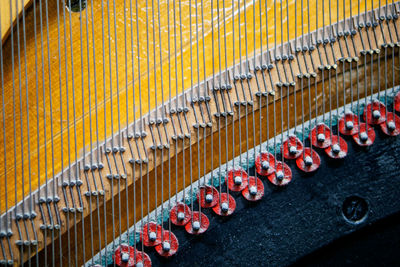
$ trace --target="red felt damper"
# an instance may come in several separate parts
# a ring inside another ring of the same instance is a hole
[[[311,140],[313,146],[321,148],[327,148],[331,143],[330,137],[331,135],[331,131],[329,127],[322,123],[317,125],[311,130],[310,136],[310,140]],[[318,139],[320,135],[322,135],[324,136],[324,140],[319,141]]]
[[[359,117],[351,113],[348,113],[344,115],[344,116],[340,118],[339,123],[339,130],[341,134],[346,135],[353,135],[357,133],[358,132],[359,124]]]
[[[220,196],[220,198],[218,198],[218,202],[216,206],[213,207],[213,211],[218,215],[223,216],[228,216],[232,214],[236,208],[236,202],[234,198],[229,194],[229,202],[228,199],[228,194],[226,193],[221,193]],[[223,209],[226,208],[225,210]]]
[[[325,149],[326,154],[330,157],[336,159],[340,159],[346,157],[348,151],[348,147],[346,142],[343,138],[336,135],[332,135],[331,138],[332,145]]]
[[[135,256],[134,258],[135,252],[135,248],[126,244],[121,244],[121,245],[117,247],[114,253],[113,257],[114,263],[118,266],[129,267],[133,267],[135,264]],[[129,255],[129,257],[126,261],[126,258],[123,262],[123,254]]]
[[[192,220],[191,220],[185,225],[185,229],[189,234],[193,234],[196,235],[204,233],[208,228],[209,226],[209,220],[207,216],[203,213],[201,213],[201,221],[200,218],[200,213],[198,212],[192,212]],[[195,227],[200,226],[197,228]]]
[[[294,159],[298,158],[301,154],[303,149],[303,144],[296,136],[290,135],[287,140],[284,141],[282,148],[284,157],[287,159]],[[294,148],[297,148],[293,151],[290,150]]]
[[[241,191],[246,187],[248,183],[247,178],[248,180],[248,174],[242,169],[233,169],[229,171],[228,171],[227,175],[228,185],[229,189],[236,192]],[[235,177],[240,177],[241,181],[242,180],[240,184],[236,184],[234,180],[239,179]]]
[[[383,132],[387,135],[392,136],[396,136],[400,134],[400,117],[395,114],[396,113],[388,112],[386,115],[386,122],[380,124],[380,126]]]
[[[396,95],[394,99],[394,109],[398,112],[400,112],[400,90]]]
[[[304,171],[305,172],[311,172],[316,171],[319,167],[321,163],[321,160],[317,152],[309,147],[305,147],[303,152],[301,156],[296,160],[296,164],[300,170]],[[311,160],[309,164],[307,163],[310,158]]]
[[[127,244],[123,244],[119,246],[118,246],[114,253],[113,258],[115,264],[120,267],[132,267],[137,265],[135,264],[141,263],[146,267],[151,267],[151,260],[149,256],[145,253],[137,250],[135,254],[135,248],[131,246],[125,245]],[[124,252],[125,254],[130,256],[129,257],[128,259],[127,259],[123,257]],[[136,255],[136,259],[135,261],[135,257]]]
[[[167,258],[172,256],[175,255],[178,250],[179,246],[179,243],[177,238],[173,233],[173,232],[166,230],[164,230],[163,233],[162,243],[156,246],[155,249],[160,256],[165,257]]]
[[[267,176],[271,174],[275,171],[275,159],[273,155],[271,153],[267,152],[263,152],[257,156],[255,161],[256,171],[260,176]],[[269,166],[267,169],[262,167],[262,162],[264,161],[268,162]]]
[[[257,201],[261,199],[263,197],[264,193],[264,187],[263,183],[259,178],[252,176],[251,175],[248,179],[248,185],[242,192],[243,197],[247,199],[249,201]],[[251,191],[255,189],[257,191]]]
[[[365,123],[360,123],[359,130],[359,131],[357,134],[353,135],[353,140],[360,146],[368,146],[372,145],[375,139],[375,132],[373,128]],[[368,128],[368,132],[367,130]]]
[[[201,186],[199,192],[197,195],[197,199],[202,207],[205,208],[209,208],[214,206],[217,204],[219,195],[218,191],[215,187],[211,186]],[[209,203],[207,200],[207,195],[213,196],[212,197],[212,199]]]
[[[170,214],[170,219],[173,224],[178,226],[182,226],[186,224],[190,219],[191,217],[191,213],[190,209],[186,204],[182,203],[178,203],[171,209]],[[183,219],[179,219],[178,213],[179,215],[183,214],[184,215]]]
[[[364,119],[368,124],[375,125],[385,122],[386,118],[386,108],[384,104],[378,101],[374,101],[374,102],[368,104],[366,108],[364,110]],[[375,117],[375,113],[376,111],[379,115],[380,116]]]
[[[154,222],[150,222],[146,224],[145,224],[142,231],[142,241],[145,246],[155,246],[161,243],[161,233],[162,227]],[[149,236],[151,232],[154,232],[156,234],[156,238],[155,241],[151,241]]]
[[[268,180],[273,184],[277,186],[284,186],[288,184],[291,181],[292,177],[292,173],[290,168],[287,164],[280,161],[276,161],[275,170],[275,172],[268,176]],[[277,177],[278,173],[280,176],[281,172],[283,175],[282,179],[278,179]]]

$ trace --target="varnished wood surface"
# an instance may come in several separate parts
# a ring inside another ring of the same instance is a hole
[[[109,232],[108,236],[108,243],[113,235],[109,231],[112,231],[111,224],[109,220],[110,212],[110,200],[111,196],[114,196],[114,201],[118,203],[121,197],[121,204],[126,203],[124,195],[125,181],[120,179],[121,187],[121,193],[117,195],[118,182],[115,179],[112,186],[108,180],[104,178],[107,173],[117,174],[116,166],[112,165],[113,166],[108,166],[103,170],[93,172],[93,178],[89,179],[89,184],[87,184],[84,173],[80,171],[79,176],[85,182],[81,189],[82,193],[89,189],[93,190],[95,181],[100,188],[100,181],[103,180],[106,193],[105,200],[107,204],[106,215],[108,218],[107,231]],[[163,162],[166,164],[166,153],[170,153],[173,157],[176,152],[180,154],[176,157],[171,158],[174,160],[178,160],[178,178],[179,184],[182,184],[183,177],[185,177],[186,185],[189,183],[189,168],[185,168],[186,171],[184,176],[182,166],[184,164],[189,164],[187,149],[190,141],[186,139],[184,147],[186,148],[186,158],[183,158],[182,149],[182,141],[177,142],[180,146],[177,152],[175,151],[172,139],[166,140],[170,142],[170,149],[165,152],[163,160],[161,159],[160,152],[157,152],[157,164],[155,164],[154,157],[149,148],[152,144],[151,138],[149,136],[145,138],[144,137],[145,147],[149,154],[148,158],[149,162],[150,180],[161,184],[160,172],[161,170],[159,163]],[[90,214],[93,215],[97,213],[97,199],[95,198],[90,199],[83,198],[85,208],[82,216],[85,218],[85,227],[78,223],[78,242],[76,242],[82,246],[77,249],[80,264],[83,260],[83,258],[87,259],[91,257],[90,252],[90,242],[82,242],[85,240],[95,239],[101,235],[97,235],[97,233],[93,233],[93,237],[91,237],[90,227],[87,226],[90,225]],[[219,162],[217,146],[214,145],[218,143],[218,133],[224,135],[223,125],[222,128],[217,134],[217,121],[214,116],[212,117],[213,127],[213,142],[214,146],[211,148],[210,137],[206,141],[207,147],[214,150],[214,159],[207,158],[205,170],[209,171],[213,161],[213,166],[216,167],[218,161]],[[250,131],[249,139],[242,138],[242,144],[241,148],[243,152],[246,145],[245,141],[249,141],[249,147],[253,147],[252,132],[252,122],[251,109],[248,108],[249,113],[247,124],[243,116],[245,116],[244,107],[240,108],[241,119],[240,123],[241,127],[241,133],[242,137],[245,136],[245,130],[247,127]],[[133,222],[132,210],[134,205],[128,205],[128,207],[123,207],[120,211],[118,208],[114,214],[116,220],[122,229],[126,229],[126,216],[124,212],[129,211],[129,225]],[[255,98],[254,93],[259,90],[263,91],[267,90],[271,92],[271,88],[267,78],[266,89],[262,83],[260,87],[258,87],[254,77],[250,83],[250,91],[246,84],[244,91],[247,99],[250,99],[250,94]],[[129,165],[126,166],[127,179],[127,184],[133,191],[133,182],[139,183],[140,179],[138,167],[136,165],[134,174]],[[198,142],[195,131],[192,127],[192,123],[194,122],[193,112],[192,110],[187,113],[189,124],[189,130],[192,137],[191,139],[193,151],[193,155],[197,155],[196,148],[196,142]],[[124,162],[126,163],[130,157],[138,158],[138,154],[131,155],[129,149],[129,142],[134,142],[124,138],[122,141],[122,145],[128,149],[123,155]],[[66,236],[65,234],[68,228],[70,231],[71,236],[73,232],[73,228],[69,228],[67,226],[65,214],[61,213],[62,226],[60,232],[64,234],[62,240],[66,240]],[[39,230],[37,231],[40,249],[44,247],[46,242],[47,243],[51,241],[51,236],[48,232],[47,239],[44,239],[43,233]],[[374,74],[374,86],[373,91],[377,92],[377,86],[378,76],[382,78],[379,80],[381,84],[381,88],[384,88],[384,84],[382,76],[382,73],[377,73],[377,67],[375,67],[373,72]],[[296,89],[296,99],[297,105],[300,105],[301,99],[307,96],[306,90],[302,96],[300,93],[300,81],[296,80],[297,84]],[[304,67],[304,60],[300,54],[299,62],[296,60],[291,63],[295,70],[295,74],[300,73],[297,66],[299,65]],[[282,67],[279,63],[276,68],[271,73],[274,85],[277,81],[277,71],[282,71]],[[57,207],[60,208],[64,207],[66,201],[61,197],[63,196],[61,188],[57,187],[57,195],[62,198]],[[362,97],[365,88],[363,82],[363,69],[360,67],[360,81],[359,85]],[[197,173],[197,167],[205,167],[198,163],[198,159],[193,159],[191,163],[193,166],[193,173]],[[276,97],[277,100],[283,97],[283,105],[286,113],[286,103],[287,99],[285,96],[285,90],[281,96],[278,90]],[[313,60],[319,64],[326,64],[326,62],[320,62],[316,52],[311,53]],[[241,92],[238,100],[232,90],[230,94],[233,102],[244,98],[244,97]],[[151,210],[156,205],[161,203],[161,195],[160,195],[157,203],[155,203],[153,197],[150,202]],[[236,127],[234,129],[239,131],[238,124],[238,111],[236,108],[234,118]],[[235,147],[232,143],[229,149],[234,149],[236,150],[235,154],[238,155],[240,146],[237,145],[237,140],[236,138]],[[378,33],[378,44],[373,44],[372,48],[379,47],[382,42],[382,35]],[[145,196],[152,195],[154,191],[154,187],[155,183],[151,183],[150,194],[146,194],[147,187],[143,192]],[[174,134],[171,126],[172,120],[166,127],[170,137]],[[34,221],[36,229],[40,229],[41,219],[40,216]],[[273,105],[269,105],[269,117],[270,125],[274,118],[272,114],[271,107]],[[257,127],[261,127],[261,125],[256,122],[256,128],[254,132],[256,135],[256,139],[258,142],[259,138],[257,135],[259,132]],[[336,93],[336,86],[334,78],[331,89],[334,96]],[[327,72],[325,72],[325,82],[324,86],[325,90],[325,94],[328,94],[327,89],[328,88],[326,78]],[[259,116],[258,111],[258,104],[255,99],[255,117]],[[338,85],[339,94],[343,94],[343,89],[341,81]],[[211,111],[212,115],[216,112],[215,104],[210,104]],[[356,47],[361,47],[359,36],[355,39]],[[98,227],[97,220],[92,217],[94,230]],[[20,251],[14,247],[14,255],[17,259]],[[338,56],[339,50],[337,42],[334,47],[334,51]],[[279,122],[281,121],[280,113],[278,112],[275,117],[275,120]],[[50,246],[47,250],[48,254],[47,256],[50,257],[53,247]],[[13,245],[15,240],[20,238],[15,234],[14,235],[11,240]],[[85,228],[85,237],[82,239],[80,231]],[[122,161],[117,163],[119,170],[123,169]],[[332,54],[330,54],[328,49],[328,53],[327,55],[330,61],[333,62]],[[13,222],[12,227],[14,233],[17,233],[16,225]],[[315,95],[315,89],[311,86],[310,91],[311,95]],[[23,257],[25,260],[28,256],[28,252],[25,249]],[[102,153],[100,160],[105,163],[105,155]],[[301,109],[297,109],[298,114],[297,119],[300,120]],[[392,75],[388,75],[388,84],[392,84],[390,78],[391,80]],[[269,126],[270,137],[272,137],[273,128]],[[319,83],[318,92],[322,92],[322,88],[321,83]],[[308,111],[307,106],[307,101],[305,101],[305,115]],[[177,123],[175,116],[170,117],[176,125]],[[346,77],[345,88],[348,88],[349,82]],[[367,90],[371,90],[369,86],[371,85],[368,78]],[[307,53],[306,59],[310,65],[310,58]],[[266,136],[266,131],[262,130],[264,135],[262,139],[265,140]],[[318,82],[321,78],[321,73],[317,71],[318,75]],[[396,85],[398,80],[398,73],[395,73]],[[41,214],[37,206],[35,206],[36,213]],[[156,174],[154,167],[158,165],[158,171]],[[140,207],[138,200],[136,202],[138,211]],[[387,37],[388,35],[386,29],[384,25],[384,32]],[[396,66],[398,65],[397,52],[396,50]],[[70,217],[69,224],[71,227],[72,221],[71,214]],[[363,64],[363,59],[360,57],[360,66]],[[338,74],[342,71],[340,65],[338,68]],[[81,215],[77,214],[78,222],[80,221]],[[222,154],[222,162],[226,161],[225,160],[224,154]],[[356,88],[353,80],[353,90],[355,92]],[[290,124],[291,128],[295,124],[291,120]],[[148,126],[146,124],[146,131],[150,134]],[[164,170],[169,169],[168,166],[164,164]],[[287,128],[287,124],[285,122],[283,131]],[[228,137],[232,134],[228,128]],[[100,197],[100,203],[104,203],[102,197]],[[367,33],[363,30],[362,33],[365,37]],[[261,74],[259,73],[257,77],[261,80]],[[278,102],[277,110],[280,110],[279,101]],[[368,33],[372,38],[372,32],[370,31]],[[240,136],[238,131],[236,133],[236,137]],[[288,115],[284,112],[284,119]],[[119,213],[123,219],[119,220]],[[367,74],[371,73],[370,69],[368,69]],[[131,193],[128,195],[132,198],[133,194]],[[388,74],[392,71],[389,67]],[[268,97],[271,102],[273,97]],[[146,205],[141,207],[146,210]],[[341,76],[339,74],[339,82],[341,80]],[[261,114],[267,114],[264,110]],[[278,127],[278,133],[282,130]],[[85,258],[83,255],[83,251],[85,251]],[[138,190],[139,186],[137,184],[136,189]],[[374,57],[375,62],[378,57]],[[324,106],[328,106],[327,101]],[[174,166],[171,170],[173,174]],[[164,200],[168,195],[164,195]],[[99,226],[104,228],[104,224]],[[30,252],[34,255],[34,250]],[[356,75],[352,74],[354,79]],[[321,108],[319,108],[319,113],[321,112]],[[263,121],[265,122],[265,117],[263,117]],[[164,183],[166,178],[164,174]],[[74,241],[72,236],[71,238],[72,242]],[[196,105],[194,108],[199,109]],[[325,98],[326,102],[329,98]],[[188,102],[187,106],[191,106]],[[102,178],[99,176],[101,172]],[[76,194],[76,190],[74,190],[74,194]],[[118,236],[117,232],[114,236]],[[102,242],[104,242],[104,238],[102,238]],[[97,247],[94,251],[98,251]],[[315,108],[312,108],[313,113]],[[290,103],[294,102],[292,99]],[[291,118],[295,119],[292,115]],[[146,170],[142,173],[145,174]],[[32,234],[33,230],[29,233]],[[333,75],[333,71],[330,73]],[[63,251],[66,251],[65,247]],[[179,187],[181,190],[182,186]],[[294,100],[293,93],[292,96]],[[139,216],[137,211],[137,216]]]
[[[248,57],[253,56],[253,50],[260,51],[262,37],[264,51],[266,47],[266,26],[264,21],[261,36],[259,17],[265,18],[265,2],[261,1],[261,15],[259,14],[260,6],[256,3],[256,15],[253,14],[252,1],[248,1],[245,12],[241,1],[241,36],[239,36],[239,14],[232,18],[238,4],[226,3],[226,26],[227,36],[225,49],[225,40],[221,37],[219,49],[217,38],[219,18],[221,36],[224,29],[222,24],[223,14],[221,8],[218,19],[216,0],[211,15],[211,2],[204,1],[204,39],[200,19],[201,5],[197,3],[199,34],[195,32],[195,21],[192,19],[192,44],[190,44],[189,13],[188,2],[182,2],[182,13],[176,2],[176,31],[173,22],[174,14],[171,0],[169,9],[165,0],[160,2],[160,11],[169,10],[170,22],[166,12],[161,12],[159,25],[156,12],[153,24],[151,7],[149,7],[148,21],[149,41],[147,42],[146,12],[145,1],[138,1],[140,59],[138,62],[135,1],[127,2],[124,14],[124,0],[115,0],[115,9],[112,1],[88,1],[87,7],[81,14],[68,11],[64,6],[65,1],[41,0],[26,10],[25,21],[19,20],[19,33],[13,25],[13,36],[9,36],[3,46],[3,66],[5,102],[5,121],[0,115],[0,126],[5,122],[5,146],[0,146],[0,177],[7,175],[7,184],[3,178],[0,187],[0,207],[2,211],[19,201],[30,192],[26,181],[31,180],[32,191],[36,189],[54,176],[72,164],[92,147],[97,147],[97,140],[101,143],[119,129],[119,121],[122,128],[139,116],[139,101],[144,114],[162,103],[161,80],[164,88],[164,100],[168,99],[170,91],[172,97],[191,86],[190,49],[193,54],[193,70],[199,65],[199,71],[193,72],[193,84],[219,70],[219,61],[223,69],[239,62],[240,56],[244,61],[246,53],[244,29],[244,12],[247,16],[248,34],[247,43]],[[268,31],[269,49],[274,43],[274,25],[277,30],[277,43],[280,44],[280,11],[275,22],[273,1],[268,1]],[[294,38],[294,27],[299,34],[307,28],[300,23],[300,5],[290,1],[288,13],[292,14],[298,9],[297,26],[293,17],[289,17],[290,39]],[[315,1],[310,1],[310,29],[315,30],[317,13],[322,17],[321,0],[319,10],[315,12]],[[2,20],[9,14],[5,1],[1,7]],[[286,29],[283,33],[283,42],[289,38]],[[151,65],[147,66],[147,43]],[[168,55],[168,38],[170,42],[171,64]],[[352,9],[354,14],[358,7],[354,1]],[[7,155],[7,165],[4,164],[4,149]],[[161,63],[158,48],[162,44]],[[332,22],[337,21],[336,14],[332,14]],[[206,57],[203,65],[203,43]],[[141,97],[139,93],[139,76],[141,81]],[[283,7],[284,19],[286,15],[286,3]],[[346,8],[346,16],[350,16],[350,8]],[[4,143],[4,137],[0,134],[0,144]],[[154,58],[153,51],[154,43],[157,44]],[[366,2],[362,1],[360,8],[364,8]],[[193,2],[192,17],[196,11]],[[253,16],[256,20],[256,27],[252,23]],[[153,27],[157,38],[153,40]],[[157,35],[161,28],[161,41]],[[118,121],[118,106],[121,114]],[[341,0],[338,8],[343,9]],[[323,26],[320,18],[318,27]],[[163,68],[163,75],[161,78],[161,64]],[[329,18],[325,16],[325,26]],[[118,61],[118,80],[116,69]],[[339,19],[344,17],[341,11]],[[125,25],[124,15],[128,19]],[[168,35],[168,23],[171,27]],[[239,52],[239,40],[242,46]],[[15,189],[18,195],[14,199]],[[281,9],[278,1],[277,10]],[[138,70],[140,60],[140,74]]]
[[[119,195],[115,195],[114,201],[115,209],[114,218],[118,226],[121,225],[123,232],[126,228],[126,212],[129,211],[129,224],[134,223],[133,214],[133,184],[129,188],[129,200],[127,205],[125,198],[125,182],[121,179],[121,191]],[[89,242],[83,242],[83,240],[89,241],[91,237],[89,216],[90,210],[86,208],[85,213],[85,234],[83,239],[82,232],[82,223],[77,226],[78,235],[77,233],[79,259],[82,260],[84,250],[86,259],[91,258],[91,246]],[[171,164],[169,167],[167,161],[164,161],[164,170],[169,170],[173,175],[175,172],[175,160],[177,160],[178,176],[178,183],[181,184],[184,176],[188,186],[189,182],[190,173],[188,165],[190,163],[188,159],[188,149],[186,149],[186,159],[184,160],[181,151],[177,157],[172,157]],[[226,133],[223,125],[220,131],[213,134],[213,150],[214,158],[210,160],[211,146],[211,138],[206,138],[207,154],[204,154],[204,150],[200,153],[201,157],[208,156],[206,163],[206,171],[211,171],[211,162],[214,162],[214,168],[219,161],[218,140],[219,133],[223,141]],[[140,206],[140,183],[143,183],[142,191],[145,197],[149,195],[146,184],[146,176],[144,175],[141,180],[138,176],[133,177],[128,175],[128,183],[136,179],[135,187],[136,189],[136,221],[140,218],[141,207],[146,215],[147,208],[146,202],[147,198],[144,199],[144,206]],[[242,140],[241,149],[243,152],[247,146],[247,141],[250,148],[254,144],[253,141],[252,117],[249,109],[247,124],[245,119],[242,117],[240,124]],[[99,210],[101,221],[100,225],[97,222],[96,198],[92,198],[91,204],[93,218],[93,238],[96,252],[99,245],[97,231],[99,226],[101,228],[102,242],[104,242],[104,231],[102,230],[104,226],[103,215],[104,210],[101,206]],[[238,122],[236,119],[235,128],[235,134],[236,138],[235,147],[232,143],[232,123],[228,124],[229,153],[232,153],[232,148],[235,148],[235,155],[238,155],[240,147],[237,143],[239,134]],[[149,190],[150,195],[154,196],[155,184],[156,180],[159,188],[161,187],[161,169],[159,165],[157,175],[154,170],[150,172],[149,177],[151,182]],[[111,209],[111,201],[108,201],[106,210],[107,220],[107,238],[111,241],[113,236],[110,213]],[[258,145],[259,135],[259,127],[262,127],[263,140],[266,140],[266,130],[264,126],[257,123],[254,131],[256,139],[255,144]],[[199,162],[197,158],[192,160],[192,173],[197,174],[197,168],[205,167],[197,163],[202,161],[202,157]],[[336,92],[336,79],[333,77],[331,89],[333,98],[335,98]],[[273,105],[269,104],[270,126],[273,121]],[[304,93],[305,107],[305,114],[308,115],[307,93]],[[339,93],[343,92],[341,86],[342,76],[338,75],[338,81]],[[296,97],[296,103],[301,103],[301,94],[297,90]],[[221,163],[225,162],[225,149],[221,150]],[[197,145],[192,145],[192,155],[197,155]],[[164,171],[164,188],[166,188],[167,182],[167,171]],[[112,185],[106,181],[106,190],[110,193]],[[285,110],[287,103],[287,97],[283,97],[283,108]],[[301,119],[301,109],[297,109],[297,116],[299,122]],[[118,181],[114,180],[113,185],[114,194],[118,185]],[[249,129],[249,139],[244,139],[246,128]],[[73,228],[71,228],[69,233],[72,241],[74,240]],[[161,204],[161,192],[158,191],[158,204]],[[291,93],[289,103],[294,103],[294,95]],[[280,123],[281,117],[279,111],[275,119]],[[274,130],[271,126],[268,129],[271,138]],[[50,245],[47,250],[49,258],[51,254],[52,248]],[[360,92],[362,97],[364,85],[360,83]],[[378,80],[378,73],[374,71],[374,81]],[[256,105],[256,109],[255,113],[256,123],[259,117]],[[353,90],[356,94],[356,83],[353,79]],[[151,202],[150,211],[154,208],[157,203]],[[175,188],[175,180],[172,178],[171,188]],[[276,110],[280,110],[280,102],[278,101],[276,106]],[[168,192],[164,191],[164,199],[168,198]],[[120,196],[122,208],[118,209],[119,201]],[[186,165],[185,174],[182,172],[184,163]],[[117,227],[114,236],[118,236],[119,232]],[[325,108],[329,105],[328,99],[326,98]],[[67,251],[66,243],[64,243],[63,251]],[[375,86],[374,91],[377,91],[378,84],[375,82]],[[315,94],[314,88],[311,88],[311,95]],[[63,240],[66,240],[68,233],[63,235]],[[328,81],[325,79],[325,87],[328,88]],[[363,73],[363,67],[360,67],[359,73]],[[241,114],[243,115],[245,109],[241,107]],[[192,131],[193,140],[197,135]],[[380,85],[384,88],[383,78]],[[262,115],[263,122],[265,123],[265,115]],[[367,73],[370,73],[370,69],[367,65]],[[369,82],[366,89],[370,91]],[[261,113],[266,114],[265,107]],[[400,77],[396,74],[397,83]],[[378,70],[375,62],[374,70]],[[355,69],[351,77],[355,77]],[[43,252],[40,257],[43,261]],[[349,80],[345,83],[348,87]],[[321,83],[317,88],[321,89]],[[139,165],[135,165],[136,171]],[[183,185],[179,185],[180,191]],[[70,226],[72,222],[72,218],[70,218]],[[67,258],[63,261],[67,264]],[[343,104],[341,99],[339,105]],[[214,118],[214,125],[217,124]],[[278,132],[281,130],[278,125]],[[285,111],[284,119],[287,115]],[[178,142],[179,146],[183,142]],[[72,255],[72,261],[75,261]],[[400,63],[396,60],[396,64]],[[155,200],[152,196],[151,200]],[[160,151],[157,155],[160,156]],[[172,190],[171,194],[175,193]],[[102,203],[102,198],[99,202]],[[87,208],[89,203],[86,203]],[[122,219],[119,219],[120,214]],[[363,80],[361,76],[360,80]],[[172,151],[174,146],[172,145]],[[55,251],[57,252],[57,246]]]
[[[15,23],[17,17],[22,16],[22,14],[23,8],[27,8],[31,5],[33,0],[4,0],[0,2],[0,7],[1,25],[0,30],[1,28],[1,33],[0,37],[2,40],[2,44],[7,38],[11,32],[11,25]]]

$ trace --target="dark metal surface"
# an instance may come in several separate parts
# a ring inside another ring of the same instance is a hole
[[[205,211],[210,220],[210,227],[202,236],[192,236],[186,233],[182,227],[174,227],[173,231],[179,239],[180,245],[178,253],[170,259],[159,258],[153,249],[147,249],[154,266],[282,266],[294,264],[325,265],[357,264],[357,259],[372,258],[370,249],[378,253],[380,249],[386,252],[380,257],[375,257],[375,261],[394,263],[400,251],[400,242],[393,243],[400,234],[400,227],[394,226],[388,230],[392,238],[382,239],[371,229],[383,223],[378,221],[386,218],[386,224],[391,224],[397,218],[395,214],[400,212],[400,139],[395,137],[385,137],[378,127],[374,127],[377,135],[374,145],[368,148],[359,148],[350,137],[345,137],[349,150],[348,156],[342,160],[331,160],[322,149],[316,149],[321,157],[321,166],[314,174],[305,174],[298,170],[293,160],[288,163],[293,172],[293,181],[286,188],[275,188],[264,177],[265,194],[261,202],[251,203],[243,198],[240,193],[232,192],[236,200],[237,207],[233,215],[227,218],[218,217],[209,209]],[[368,232],[368,228],[374,237],[370,238],[361,235],[367,242],[356,240],[360,235],[355,231]],[[346,246],[338,245],[344,237]],[[375,239],[379,247],[373,249]],[[366,262],[374,265],[373,260]],[[362,245],[360,249],[355,249],[358,245]],[[346,236],[354,232],[357,234]]]

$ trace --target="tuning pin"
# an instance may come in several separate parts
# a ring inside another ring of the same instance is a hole
[[[396,136],[400,134],[400,117],[395,114],[396,113],[388,112],[386,115],[386,122],[380,124],[380,126],[383,132],[387,135],[392,136]]]
[[[369,123],[367,124],[375,125],[380,124],[386,121],[386,108],[384,104],[378,101],[374,101],[374,102],[368,104],[366,108],[364,110],[364,120]]]
[[[284,158],[289,159],[294,159],[298,158],[301,154],[303,149],[303,145],[302,143],[296,136],[292,135],[290,136],[289,136],[287,140],[284,141],[282,147],[282,151]]]
[[[263,183],[259,178],[252,176],[251,175],[248,179],[248,185],[242,192],[243,197],[247,199],[249,201],[257,201],[261,199],[263,197],[264,193],[264,187]]]
[[[331,132],[330,128],[323,123],[321,123],[317,125],[311,130],[310,137],[313,147],[326,148],[331,144],[330,135],[331,137]]]
[[[208,228],[209,226],[209,220],[207,216],[203,213],[202,213],[195,211],[196,212],[192,212],[192,219],[185,225],[185,229],[189,234],[193,234],[196,235],[204,233]]]
[[[319,168],[321,161],[321,160],[317,152],[309,147],[305,147],[301,155],[296,161],[296,165],[297,165],[299,169],[305,172],[311,172],[315,171]]]
[[[373,128],[365,123],[360,123],[359,128],[359,132],[353,136],[354,141],[360,146],[368,146],[372,145],[375,139],[375,132]]]
[[[172,256],[175,255],[178,250],[179,246],[179,243],[177,237],[171,231],[165,230],[163,233],[162,243],[156,246],[155,249],[160,256],[167,257],[167,258]]]
[[[223,216],[228,216],[232,214],[236,208],[236,202],[234,198],[229,194],[229,195],[226,193],[221,193],[219,199],[218,197],[218,202],[216,206],[213,207],[213,211],[218,215]]]
[[[155,246],[160,244],[161,242],[161,238],[162,226],[157,224],[154,222],[150,222],[145,224],[142,230],[142,241],[145,246]]]
[[[336,159],[340,159],[346,157],[348,151],[348,147],[347,144],[343,138],[337,135],[332,135],[331,138],[331,144],[327,149],[326,147],[325,151],[329,157]]]
[[[241,169],[233,169],[227,172],[227,182],[229,189],[229,190],[234,191],[236,192],[241,191],[247,186],[248,182],[248,175],[244,170],[240,168]]]
[[[339,130],[341,134],[346,135],[353,135],[357,133],[358,132],[359,124],[359,117],[351,113],[348,113],[344,115],[344,116],[340,118],[339,123]]]
[[[275,171],[275,159],[273,155],[271,153],[267,152],[263,152],[257,156],[255,161],[256,171],[260,176],[267,176],[271,174]]]
[[[290,168],[287,164],[280,161],[276,161],[275,167],[275,171],[271,174],[268,176],[268,180],[273,184],[277,186],[284,186],[288,184],[291,181],[292,177],[292,173]]]
[[[170,214],[170,219],[173,224],[178,226],[182,226],[186,224],[190,219],[191,215],[191,211],[189,207],[186,204],[182,203],[178,203],[171,209]]]
[[[217,204],[219,195],[218,191],[215,187],[211,186],[202,186],[199,191],[197,195],[197,199],[202,208],[209,208],[213,207]]]
[[[149,256],[145,253],[137,250],[136,251],[134,247],[127,245],[129,244],[120,244],[122,245],[118,246],[114,253],[113,258],[114,262],[117,266],[124,267],[130,267],[137,266],[150,267],[151,265],[151,260]]]

